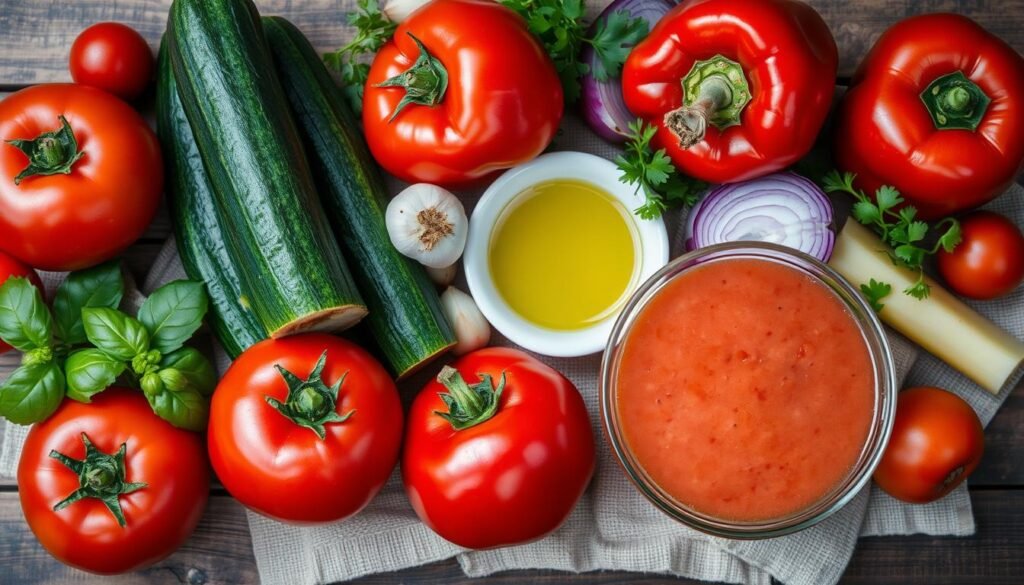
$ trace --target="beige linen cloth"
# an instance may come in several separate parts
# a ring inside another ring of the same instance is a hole
[[[248,513],[255,555],[262,582],[269,585],[302,585],[345,581],[365,574],[387,572],[455,557],[467,575],[478,576],[513,569],[554,569],[567,571],[620,570],[671,574],[710,581],[766,585],[774,578],[788,585],[823,585],[839,580],[860,536],[921,533],[936,535],[967,535],[975,531],[970,502],[965,485],[937,503],[918,507],[899,503],[874,488],[867,488],[842,510],[813,528],[789,536],[759,541],[733,541],[710,537],[689,529],[663,515],[636,492],[614,460],[599,428],[597,385],[599,356],[573,359],[542,359],[570,377],[586,400],[600,450],[594,481],[567,522],[550,536],[532,544],[487,551],[468,551],[444,541],[419,522],[405,496],[397,473],[365,510],[347,521],[316,527],[293,527]],[[955,391],[972,404],[987,424],[1011,388],[993,397],[927,353],[918,357],[918,349],[896,333],[890,335],[900,378],[910,384],[935,384]],[[580,150],[613,158],[617,151],[597,138],[575,116],[569,116],[553,148],[557,150]],[[973,305],[1019,338],[1024,336],[1024,291],[1023,287],[1005,299]],[[147,293],[166,281],[185,277],[172,240],[163,249],[141,289]],[[7,424],[0,454],[0,474],[13,476],[26,428]],[[1017,186],[990,207],[1024,224],[1024,190]],[[436,368],[401,388],[407,400]],[[480,193],[465,193],[463,199],[469,212]],[[667,218],[670,235],[678,234],[679,217]],[[135,293],[126,300],[127,308],[137,307],[142,295]],[[51,292],[61,275],[45,274]],[[218,362],[222,372],[228,362],[221,351]],[[496,334],[493,343],[508,344]]]

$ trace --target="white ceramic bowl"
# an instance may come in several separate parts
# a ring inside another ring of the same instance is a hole
[[[605,347],[619,311],[612,312],[603,320],[589,327],[572,330],[556,330],[539,326],[523,318],[507,304],[493,282],[489,261],[490,238],[504,209],[523,192],[533,185],[559,179],[571,179],[587,182],[600,188],[622,204],[628,210],[635,209],[642,202],[632,186],[619,182],[619,171],[614,163],[594,155],[578,152],[557,152],[543,155],[504,173],[483,194],[472,214],[464,259],[465,273],[471,293],[484,316],[509,340],[527,349],[547,356],[572,357],[596,353]],[[666,229],[662,220],[643,220],[629,213],[634,223],[639,268],[625,296],[630,296],[639,286],[668,262],[669,249]]]

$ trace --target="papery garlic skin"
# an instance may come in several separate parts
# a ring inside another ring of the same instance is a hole
[[[468,220],[463,205],[451,192],[434,185],[419,183],[410,186],[393,198],[386,211],[385,220],[391,242],[402,254],[417,261],[425,266],[439,269],[451,266],[461,257],[468,233]]]
[[[456,288],[449,286],[442,294],[440,298],[443,309],[456,334],[457,343],[452,350],[455,355],[463,355],[467,353],[484,347],[490,342],[491,330],[489,323],[480,311],[472,297]]]

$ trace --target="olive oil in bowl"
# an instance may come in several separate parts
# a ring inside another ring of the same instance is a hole
[[[488,257],[492,279],[503,300],[521,317],[539,326],[556,330],[575,330],[589,327],[615,314],[628,297],[637,279],[640,253],[635,224],[629,212],[619,201],[597,186],[580,180],[560,179],[536,184],[519,193],[502,211],[490,239]]]

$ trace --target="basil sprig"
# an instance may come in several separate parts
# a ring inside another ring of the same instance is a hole
[[[58,408],[64,396],[87,404],[95,395],[116,383],[142,388],[155,413],[177,427],[199,431],[205,428],[208,417],[208,399],[218,379],[209,360],[194,348],[184,346],[200,326],[208,308],[208,297],[201,283],[184,280],[168,283],[149,296],[134,318],[117,309],[125,290],[119,263],[113,262],[71,274],[57,291],[51,314],[38,290],[23,278],[9,278],[0,288],[0,338],[24,353],[21,366],[0,386],[0,415],[17,424],[30,424],[47,418]]]

